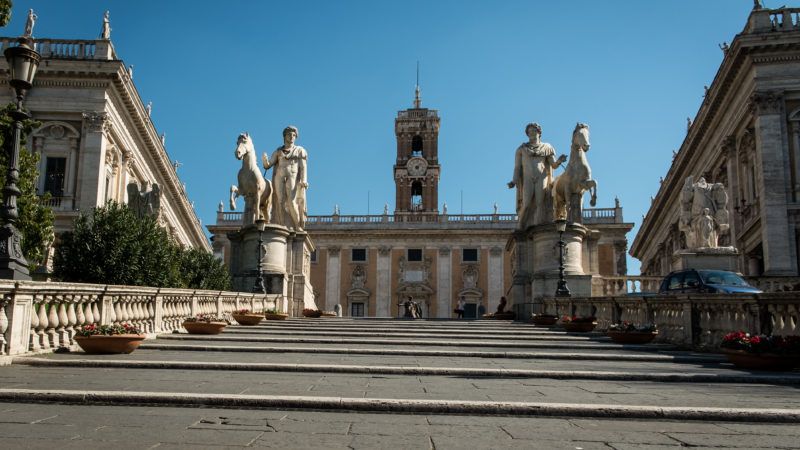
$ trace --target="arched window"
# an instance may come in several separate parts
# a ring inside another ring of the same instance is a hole
[[[412,138],[411,149],[411,157],[423,157],[423,141],[421,136],[417,135]]]
[[[411,211],[420,211],[423,209],[422,198],[422,185],[421,181],[414,181],[411,186]]]

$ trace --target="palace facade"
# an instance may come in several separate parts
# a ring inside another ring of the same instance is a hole
[[[723,45],[724,59],[670,167],[632,245],[631,255],[641,260],[642,275],[665,275],[673,269],[673,255],[686,247],[679,225],[681,188],[689,175],[696,181],[702,176],[708,183],[724,183],[729,200],[730,230],[720,238],[720,245],[736,247],[739,271],[748,276],[797,276],[800,250],[800,8],[765,9],[757,3],[741,33],[728,45]]]
[[[391,173],[396,187],[395,210],[378,215],[350,215],[310,216],[305,226],[316,248],[311,260],[311,279],[317,305],[323,310],[333,310],[340,304],[345,316],[400,317],[403,309],[398,305],[409,297],[421,304],[423,317],[451,318],[459,297],[466,299],[465,317],[474,317],[495,310],[501,296],[506,296],[512,284],[511,255],[505,248],[518,224],[516,214],[493,214],[453,215],[438,207],[438,187],[442,169],[439,160],[438,138],[441,118],[437,110],[422,107],[418,90],[412,107],[398,112],[395,120],[396,160]],[[619,202],[614,207],[584,210],[584,224],[590,231],[584,243],[583,254],[584,273],[599,276],[626,275],[627,233],[634,224],[624,222]],[[229,264],[231,248],[226,233],[238,230],[242,223],[241,213],[218,210],[217,224],[207,226],[213,235],[212,244],[215,253]],[[509,149],[509,168],[513,159],[513,149]]]
[[[84,40],[42,39],[36,39],[36,48],[42,58],[32,88],[24,105],[41,125],[28,139],[27,147],[40,155],[38,193],[50,192],[51,197],[49,205],[55,213],[55,234],[71,230],[73,221],[81,211],[86,212],[111,200],[128,203],[128,185],[135,182],[142,192],[157,184],[161,193],[159,221],[182,246],[210,250],[210,244],[164,145],[150,117],[150,109],[142,101],[132,79],[132,72],[118,56],[110,39]],[[8,86],[7,64],[4,58],[0,60],[0,86],[0,103],[10,103],[13,98],[12,89]],[[17,38],[0,38],[1,51],[13,44]]]

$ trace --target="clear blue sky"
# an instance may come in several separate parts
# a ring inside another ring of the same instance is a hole
[[[543,125],[543,139],[553,144],[559,153],[567,153],[571,132],[578,121],[590,124],[592,144],[588,157],[598,184],[598,207],[611,207],[618,195],[627,221],[637,223],[628,240],[632,242],[640,221],[686,132],[686,116],[694,117],[702,99],[704,85],[710,84],[724,55],[717,46],[742,31],[753,0],[573,1],[292,1],[89,1],[15,0],[12,22],[1,32],[5,35],[20,35],[28,7],[38,12],[35,37],[90,39],[98,36],[104,10],[111,10],[112,42],[125,64],[134,64],[134,81],[144,101],[153,101],[153,120],[159,132],[166,132],[168,155],[184,164],[178,171],[204,225],[214,222],[217,202],[226,198],[240,166],[232,154],[238,132],[249,131],[260,154],[281,145],[281,131],[288,123],[300,127],[299,143],[309,151],[309,214],[330,214],[337,203],[344,214],[381,213],[385,201],[394,210],[393,164],[395,156],[394,121],[397,111],[412,106],[416,61],[420,62],[423,106],[438,109],[442,118],[439,147],[442,170],[439,199],[458,214],[462,191],[464,213],[489,213],[496,201],[502,212],[514,212],[514,192],[508,189],[515,148],[525,140],[524,125],[535,120]],[[638,273],[639,263],[629,258],[630,274]],[[765,0],[768,7],[781,6],[774,0]]]

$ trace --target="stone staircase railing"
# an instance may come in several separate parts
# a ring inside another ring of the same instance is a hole
[[[765,293],[759,294],[673,296],[561,298],[545,298],[536,303],[525,303],[512,306],[519,319],[529,318],[531,313],[556,315],[560,317],[576,315],[580,317],[593,316],[597,318],[597,331],[606,331],[611,324],[627,321],[637,324],[655,324],[659,331],[656,342],[667,343],[695,349],[714,349],[718,347],[724,335],[732,331],[743,330],[752,334],[800,335],[800,296],[796,293]]]
[[[84,284],[40,282],[14,282],[2,280],[0,284],[0,355],[10,355],[51,350],[72,345],[74,337],[82,325],[96,323],[103,325],[122,323],[134,324],[148,334],[167,333],[180,328],[184,318],[203,313],[226,317],[232,312],[241,309],[259,312],[275,307],[278,295],[262,295],[249,293]]]

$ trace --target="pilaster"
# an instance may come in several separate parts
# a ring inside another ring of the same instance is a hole
[[[391,274],[392,270],[391,263],[391,247],[384,246],[378,249],[378,257],[376,265],[377,270],[376,279],[376,305],[375,316],[380,317],[391,317],[390,309],[391,301]]]
[[[329,247],[327,250],[328,256],[326,276],[326,290],[325,297],[326,303],[325,310],[334,310],[336,304],[341,304],[341,288],[340,284],[341,276],[340,247]]]
[[[452,311],[451,303],[452,293],[452,266],[451,249],[448,247],[441,247],[438,252],[437,263],[437,306],[438,318],[447,318],[451,317]]]

